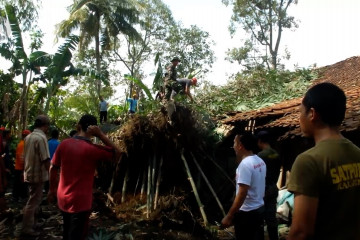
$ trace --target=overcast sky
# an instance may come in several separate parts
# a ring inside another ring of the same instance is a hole
[[[359,29],[360,19],[360,0],[298,0],[298,5],[292,5],[289,11],[299,22],[299,28],[294,31],[288,31],[283,33],[282,46],[281,53],[286,47],[291,54],[291,60],[285,64],[291,70],[296,63],[299,67],[307,67],[315,63],[319,66],[329,65],[345,59],[352,56],[360,55],[360,33]],[[226,82],[229,74],[235,72],[240,68],[235,64],[230,64],[224,60],[226,50],[233,47],[239,47],[241,42],[242,35],[232,39],[228,31],[228,27],[232,11],[231,7],[227,7],[221,3],[221,0],[162,0],[168,5],[172,12],[175,19],[182,22],[186,28],[193,24],[210,33],[211,38],[215,41],[216,45],[214,49],[217,60],[214,65],[212,71],[206,78],[216,84],[222,84]],[[56,52],[57,47],[54,43],[54,25],[64,19],[67,18],[68,14],[65,8],[73,1],[67,0],[56,1],[48,0],[43,0],[43,8],[40,12],[39,26],[45,32],[44,45],[42,50],[52,53]],[[146,75],[156,70],[149,69]]]

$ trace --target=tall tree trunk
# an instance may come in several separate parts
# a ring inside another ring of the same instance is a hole
[[[99,37],[100,29],[99,30],[100,22],[97,27],[98,28],[96,32],[98,33],[95,36],[95,41],[96,47],[95,45],[96,64],[96,68],[97,74],[100,74],[101,70],[100,53],[100,41]],[[99,79],[96,80],[97,88],[97,92],[99,98],[101,91],[101,80]],[[100,16],[98,20],[99,22],[100,20]]]
[[[24,69],[22,74],[23,78],[23,83],[21,97],[20,96],[21,102],[20,112],[19,121],[19,132],[20,132],[26,128],[27,122],[27,86],[26,82],[27,84],[26,78],[27,80],[27,71]]]
[[[44,114],[48,115],[46,114],[48,114],[50,102],[53,94],[53,88],[50,82],[50,86],[49,86],[47,95],[48,95],[45,106],[44,110]]]

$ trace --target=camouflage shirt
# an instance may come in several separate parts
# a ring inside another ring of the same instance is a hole
[[[172,65],[170,65],[167,69],[168,74],[168,78],[174,81],[176,81],[177,77],[177,73],[176,66]]]

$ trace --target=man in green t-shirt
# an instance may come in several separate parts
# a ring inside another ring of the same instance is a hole
[[[320,83],[309,89],[302,101],[300,108],[300,126],[304,136],[314,138],[315,146],[298,156],[293,165],[288,186],[288,190],[295,193],[294,214],[288,240],[301,239],[351,240],[360,239],[360,149],[340,134],[340,126],[345,116],[346,102],[346,96],[340,88],[330,83]]]

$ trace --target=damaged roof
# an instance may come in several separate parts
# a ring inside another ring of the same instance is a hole
[[[343,89],[347,97],[347,108],[345,118],[342,127],[342,131],[352,131],[359,128],[360,112],[360,57],[356,56],[357,57],[352,57],[332,65],[326,66],[318,69],[320,77],[313,82],[313,85],[323,82],[330,82],[337,85]],[[246,112],[240,112],[229,118],[223,120],[223,124],[235,125],[253,120],[259,123],[259,120],[263,120],[263,124],[259,125],[255,123],[255,129],[266,128],[288,128],[288,130],[280,139],[290,138],[301,135],[298,121],[299,117],[299,108],[302,98],[296,98],[290,100],[284,101],[265,108]]]

